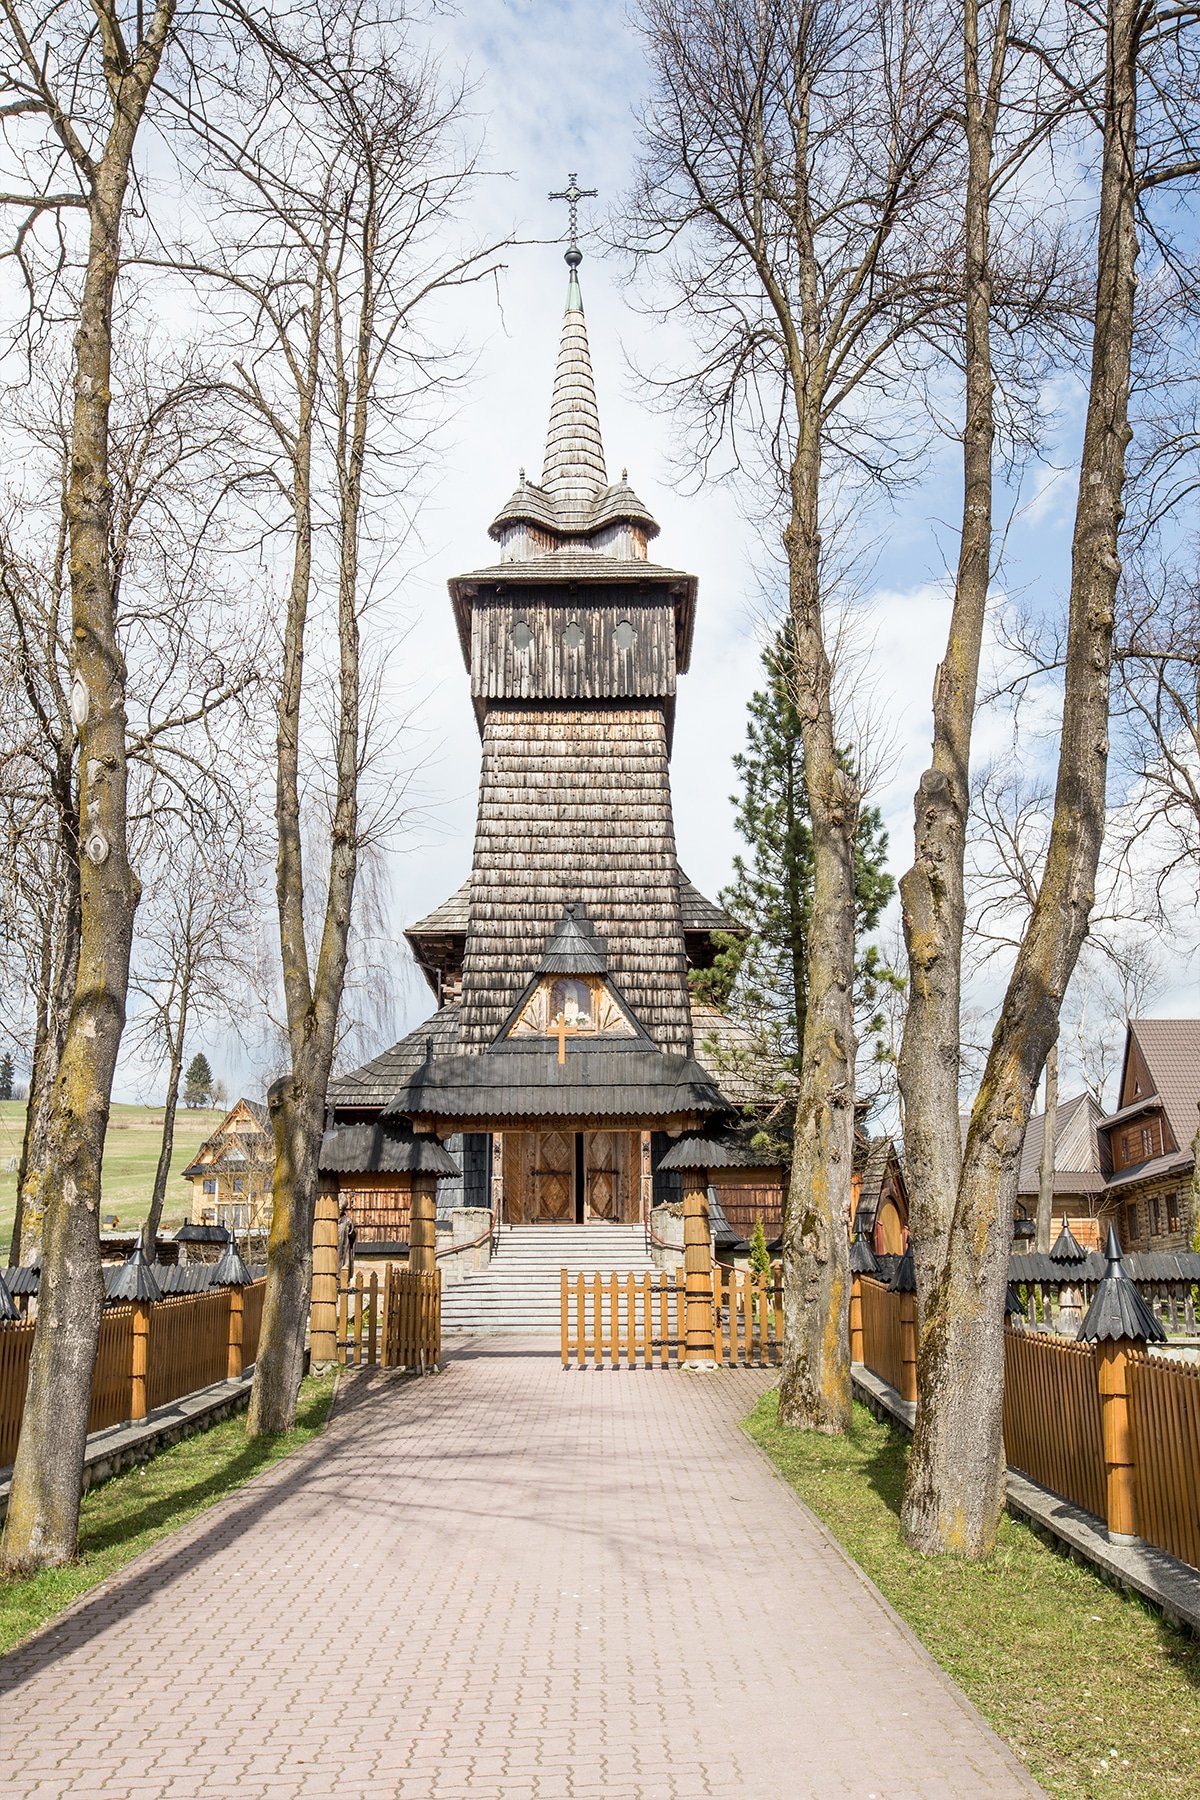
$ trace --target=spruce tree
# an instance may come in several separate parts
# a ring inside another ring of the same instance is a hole
[[[10,1101],[13,1097],[14,1073],[14,1062],[11,1054],[5,1053],[0,1059],[0,1101]]]
[[[792,689],[792,629],[789,621],[762,655],[766,683],[749,699],[746,749],[733,759],[742,790],[732,797],[736,828],[748,850],[734,859],[734,880],[720,895],[721,904],[745,929],[745,934],[713,934],[718,953],[712,968],[693,972],[692,985],[698,997],[734,1013],[761,1033],[766,1048],[787,1068],[799,1068],[805,1021],[807,940],[812,888],[812,839],[806,797],[801,727]],[[896,886],[886,867],[887,836],[878,807],[863,807],[856,839],[856,931],[860,942],[876,925]],[[880,1031],[882,1021],[871,1014],[881,987],[897,982],[873,945],[864,947],[857,961],[857,995],[865,1035]]]
[[[192,1109],[199,1108],[211,1103],[214,1089],[214,1078],[206,1056],[200,1051],[191,1060],[185,1074],[184,1100],[187,1107]]]

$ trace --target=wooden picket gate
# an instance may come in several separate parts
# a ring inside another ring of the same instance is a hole
[[[678,1368],[685,1359],[686,1282],[683,1270],[636,1276],[570,1274],[565,1267],[561,1271],[561,1354],[563,1366]],[[777,1364],[782,1340],[782,1296],[778,1265],[769,1275],[720,1267],[712,1269],[712,1329],[715,1361],[732,1367]]]
[[[438,1369],[441,1352],[441,1272],[417,1272],[388,1264],[382,1283],[377,1270],[365,1278],[361,1270],[351,1283],[339,1288],[337,1341],[339,1361],[346,1367],[385,1367],[430,1373]]]
[[[783,1337],[783,1317],[781,1265],[775,1264],[769,1273],[734,1269],[718,1265],[713,1270],[714,1296],[714,1328],[716,1361],[732,1366],[768,1366],[779,1364]]]

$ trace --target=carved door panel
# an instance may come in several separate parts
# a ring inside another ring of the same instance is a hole
[[[574,1133],[552,1130],[531,1135],[535,1146],[533,1169],[533,1218],[542,1223],[574,1221],[574,1168],[575,1160]]]
[[[636,1178],[638,1162],[635,1152],[638,1142],[637,1134],[621,1131],[594,1131],[585,1133],[585,1162],[586,1216],[588,1220],[635,1223],[639,1215]]]

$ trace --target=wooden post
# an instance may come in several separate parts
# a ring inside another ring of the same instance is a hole
[[[420,1273],[432,1273],[436,1268],[436,1175],[413,1174],[412,1181],[409,1250],[409,1270]]]
[[[338,1261],[338,1197],[336,1183],[321,1179],[318,1186],[314,1226],[311,1304],[310,1309],[310,1361],[314,1368],[337,1361],[337,1313],[339,1278]]]
[[[1102,1440],[1105,1464],[1107,1525],[1110,1541],[1120,1543],[1131,1542],[1138,1534],[1135,1455],[1130,1420],[1127,1359],[1129,1350],[1140,1346],[1127,1338],[1097,1342],[1095,1346],[1098,1384],[1101,1403]]]
[[[862,1290],[861,1275],[855,1272],[852,1276],[849,1309],[849,1329],[850,1359],[852,1364],[862,1364],[864,1360],[864,1347],[862,1305]]]
[[[244,1371],[243,1351],[244,1337],[244,1293],[240,1285],[229,1288],[229,1305],[227,1378],[231,1380],[241,1379]]]
[[[132,1421],[145,1420],[148,1409],[148,1376],[150,1317],[152,1302],[148,1300],[134,1300],[132,1304],[131,1383],[130,1417]]]
[[[695,1371],[715,1369],[715,1354],[713,1307],[712,1252],[707,1197],[707,1171],[688,1170],[683,1175],[685,1302],[685,1343],[682,1367]]]
[[[905,1401],[915,1403],[917,1399],[917,1316],[915,1292],[902,1292],[899,1296],[900,1304],[901,1398]]]

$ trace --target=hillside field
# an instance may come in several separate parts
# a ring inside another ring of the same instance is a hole
[[[114,1214],[122,1226],[142,1221],[147,1211],[159,1148],[163,1116],[161,1107],[113,1104],[104,1156],[101,1220],[105,1224]],[[191,1189],[179,1176],[206,1137],[226,1115],[226,1109],[181,1109],[177,1113],[171,1171],[163,1217],[163,1230],[173,1230],[189,1216]],[[20,1153],[25,1109],[24,1101],[0,1102],[0,1258],[6,1263],[15,1210],[16,1169]]]

